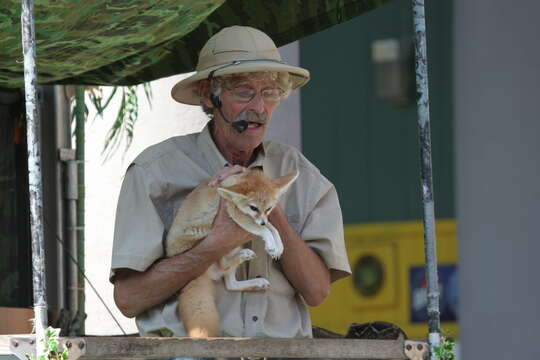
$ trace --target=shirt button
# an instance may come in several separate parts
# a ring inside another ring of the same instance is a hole
[[[258,319],[258,317],[257,316],[253,316],[252,319],[255,323]]]

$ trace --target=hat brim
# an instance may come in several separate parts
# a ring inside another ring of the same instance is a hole
[[[287,72],[291,75],[292,83],[292,90],[296,89],[306,84],[309,80],[310,76],[309,71],[300,67],[293,66],[271,60],[267,61],[261,60],[251,62],[247,61],[236,64],[230,64],[230,66],[225,66],[228,64],[222,64],[197,72],[191,76],[180,81],[171,89],[171,95],[174,100],[181,103],[193,105],[200,105],[200,96],[198,93],[198,82],[203,79],[206,79],[212,71],[215,71],[213,75],[214,77],[218,76],[241,73],[257,72],[266,71]]]

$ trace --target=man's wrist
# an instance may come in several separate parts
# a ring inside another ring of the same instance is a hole
[[[290,245],[292,241],[301,240],[300,236],[296,232],[291,226],[283,209],[279,205],[277,205],[269,216],[269,220],[272,225],[277,229],[281,237],[283,243]]]

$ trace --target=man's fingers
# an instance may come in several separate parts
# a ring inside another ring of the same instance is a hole
[[[225,167],[219,170],[212,178],[209,183],[210,186],[216,186],[222,181],[228,177],[232,175],[240,173],[246,171],[246,168],[239,165],[233,165],[235,166],[230,167],[232,166]]]

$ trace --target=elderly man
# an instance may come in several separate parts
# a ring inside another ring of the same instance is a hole
[[[317,306],[329,295],[331,282],[350,274],[344,244],[341,212],[335,188],[297,149],[263,139],[275,108],[291,91],[305,84],[310,79],[308,70],[284,64],[273,41],[261,31],[248,27],[234,26],[222,30],[211,38],[201,51],[196,74],[177,83],[172,90],[172,97],[178,102],[201,106],[211,119],[202,133],[174,137],[147,149],[136,158],[128,169],[123,183],[118,205],[113,250],[111,280],[114,284],[114,301],[125,316],[135,317],[141,336],[186,336],[183,324],[176,312],[177,302],[175,294],[190,281],[205,272],[210,265],[237,246],[249,246],[259,257],[240,267],[236,277],[241,280],[262,276],[270,281],[270,288],[264,291],[250,292],[227,292],[221,280],[217,285],[217,296],[223,336],[254,337],[311,337],[311,324],[306,305]],[[272,179],[298,169],[299,177],[270,216],[271,223],[278,229],[284,245],[284,252],[279,261],[272,260],[264,250],[264,245],[231,220],[223,208],[219,210],[210,234],[189,251],[165,259],[162,242],[176,209],[188,193],[204,180],[212,178],[215,183],[244,168],[259,166]]]

